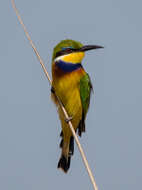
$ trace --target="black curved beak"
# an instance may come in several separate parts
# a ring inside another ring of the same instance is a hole
[[[95,49],[104,48],[103,46],[95,45],[88,45],[84,46],[77,50],[83,52]]]

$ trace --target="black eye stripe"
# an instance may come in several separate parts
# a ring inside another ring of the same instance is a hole
[[[55,58],[56,58],[60,56],[68,54],[76,51],[76,49],[71,48],[67,48],[62,50],[58,52],[57,51]]]

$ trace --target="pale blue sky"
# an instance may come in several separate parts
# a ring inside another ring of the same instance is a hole
[[[92,97],[90,108],[86,123],[87,131],[80,140],[84,148],[89,162],[95,176],[99,190],[132,190],[141,188],[142,170],[142,82],[142,54],[141,50],[142,42],[142,23],[141,25],[142,13],[141,9],[142,3],[140,0],[107,0],[87,0],[89,1],[75,0],[70,1],[64,0],[42,0],[38,1],[32,0],[28,1],[16,0],[16,4],[31,36],[40,54],[45,62],[47,70],[51,73],[51,61],[52,49],[60,40],[68,38],[80,41],[85,44],[96,44],[105,46],[106,49],[88,52],[83,63],[84,67],[90,75],[94,88],[95,93]],[[0,57],[1,61],[0,68],[0,190],[29,190],[66,189],[70,190],[77,189],[93,189],[76,146],[70,169],[67,175],[57,169],[57,164],[60,156],[59,141],[60,125],[55,108],[50,99],[50,87],[35,55],[26,38],[22,28],[18,22],[9,0],[3,0],[0,5]]]

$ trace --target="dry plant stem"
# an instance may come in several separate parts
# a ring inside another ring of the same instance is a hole
[[[23,22],[15,5],[15,4],[14,0],[11,0],[13,8],[14,9],[19,21],[23,28],[27,38],[29,41],[39,61],[45,74],[49,81],[52,86],[52,82],[48,73],[40,56],[36,48],[29,35]],[[94,177],[90,168],[84,152],[82,147],[79,141],[72,124],[70,120],[68,123],[74,137],[78,147],[83,160],[85,166],[91,181],[94,188],[94,190],[97,190],[97,187]],[[62,103],[58,97],[59,96],[56,96],[60,106],[61,106],[63,112],[66,119],[70,118],[69,117],[66,110],[65,109]]]

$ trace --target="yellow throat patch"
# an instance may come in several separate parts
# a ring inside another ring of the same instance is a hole
[[[81,63],[82,59],[84,58],[85,54],[84,52],[74,52],[76,53],[71,53],[63,56],[61,59],[63,61],[72,63],[76,64],[77,63]]]

